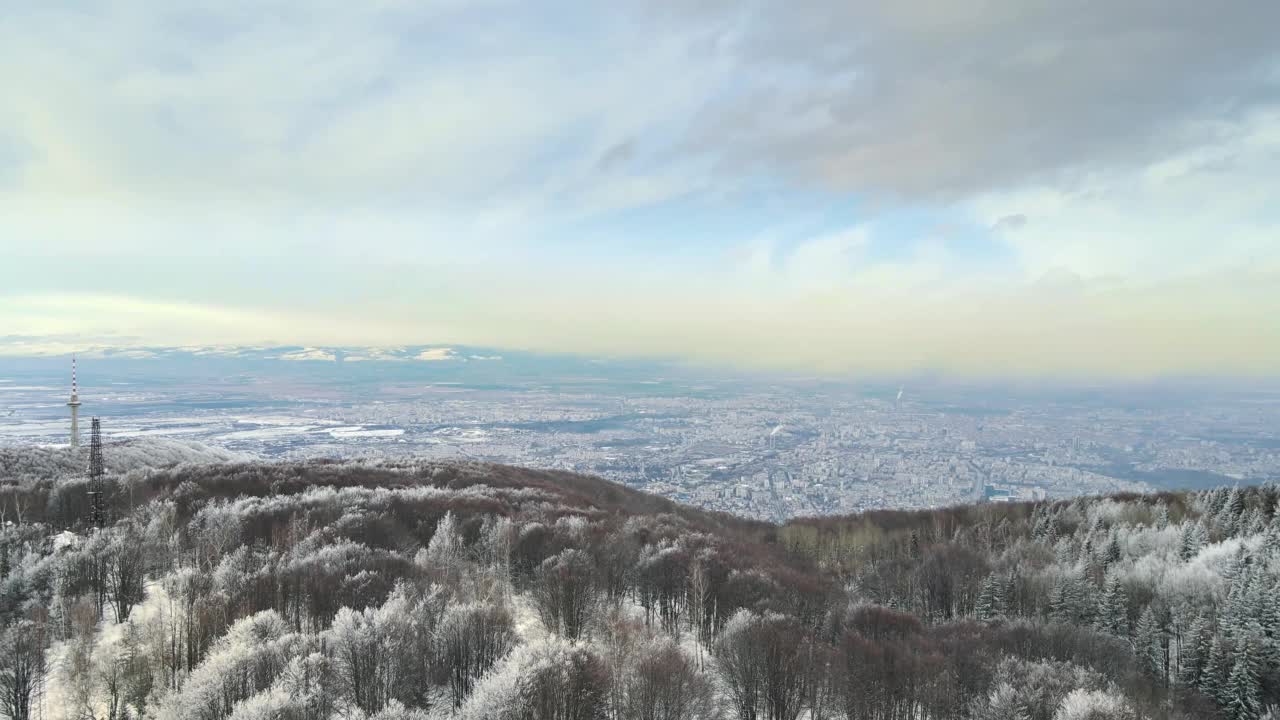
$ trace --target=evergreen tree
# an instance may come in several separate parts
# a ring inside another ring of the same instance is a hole
[[[1250,643],[1244,643],[1226,684],[1227,700],[1223,705],[1232,720],[1258,720],[1262,709],[1261,685]]]
[[[1075,556],[1071,540],[1067,538],[1063,538],[1058,541],[1055,549],[1056,553],[1056,560],[1059,565],[1066,567],[1074,566]]]
[[[1147,672],[1154,677],[1161,680],[1167,680],[1164,630],[1153,607],[1148,605],[1142,613],[1135,629],[1134,640],[1135,654],[1138,658]]]
[[[1113,532],[1105,548],[1103,556],[1103,562],[1105,567],[1109,567],[1120,560],[1122,555],[1122,551],[1118,539],[1117,535]]]
[[[1209,652],[1202,672],[1200,676],[1199,688],[1203,694],[1223,705],[1227,690],[1228,669],[1226,663],[1225,652],[1219,637],[1215,634],[1211,639]]]
[[[1021,614],[1021,609],[1018,602],[1018,584],[1016,576],[1011,570],[1003,580],[1001,584],[1001,599],[1005,614],[1011,617]]]
[[[1063,575],[1056,579],[1050,600],[1050,612],[1052,620],[1065,624],[1086,625],[1092,622],[1096,601],[1088,595],[1094,587],[1080,575]]]
[[[976,613],[979,620],[993,620],[1005,616],[1006,610],[1004,592],[1004,581],[994,572],[987,576],[977,599]]]
[[[1266,520],[1260,508],[1256,507],[1246,513],[1241,524],[1242,529],[1245,534],[1252,535],[1263,532],[1267,526]]]
[[[983,584],[975,603],[975,615],[978,620],[985,621],[995,618],[994,607],[994,601],[991,594],[991,575],[988,575]]]
[[[1199,687],[1201,675],[1207,661],[1209,652],[1210,636],[1208,624],[1203,616],[1197,616],[1191,623],[1185,637],[1179,659],[1179,664],[1177,680],[1182,687],[1195,688]]]
[[[1239,528],[1240,521],[1245,509],[1243,494],[1238,486],[1231,490],[1224,505],[1215,518],[1223,533],[1229,536],[1235,535]]]
[[[1127,638],[1129,629],[1127,596],[1117,574],[1113,572],[1107,575],[1099,611],[1099,627],[1113,636]]]
[[[1160,503],[1156,513],[1156,527],[1161,530],[1166,529],[1170,523],[1170,517],[1168,508],[1166,504]]]
[[[1202,545],[1202,542],[1197,531],[1199,527],[1197,523],[1191,522],[1183,523],[1179,554],[1182,560],[1188,561],[1197,555]]]

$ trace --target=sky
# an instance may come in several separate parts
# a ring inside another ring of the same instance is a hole
[[[432,0],[107,0],[0,2],[0,355],[101,344],[241,344],[356,345],[454,343],[557,352],[658,357],[847,376],[928,370],[973,376],[1274,376],[1280,372],[1280,4],[1266,0],[1081,0],[755,1],[633,0],[599,3]]]

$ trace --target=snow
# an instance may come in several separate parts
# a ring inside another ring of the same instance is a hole
[[[168,467],[184,463],[197,464],[211,464],[241,461],[248,458],[240,454],[194,441],[171,438],[144,438],[104,444],[104,457],[107,470],[112,473],[121,474],[137,469]],[[74,477],[84,474],[85,448],[76,451],[65,445],[43,447],[37,446],[0,447],[0,475],[16,478],[45,478]]]
[[[313,425],[304,425],[300,426],[279,426],[267,427],[250,430],[233,431],[219,436],[219,439],[226,441],[272,439],[309,433],[319,428]]]
[[[69,548],[74,549],[80,545],[82,538],[75,533],[68,530],[64,530],[53,537],[52,542],[53,548],[55,552],[61,551]]]
[[[290,361],[318,361],[335,362],[337,358],[334,352],[321,349],[311,348],[307,348],[299,351],[284,353],[278,356],[278,359]]]
[[[543,639],[550,635],[543,623],[532,599],[526,593],[519,593],[512,596],[511,610],[513,623],[515,632],[521,644],[524,644]]]
[[[405,433],[404,429],[398,428],[372,429],[366,429],[362,426],[351,428],[331,428],[328,433],[335,438],[341,439],[367,437],[386,437],[399,436]]]
[[[453,348],[435,348],[422,351],[414,358],[421,361],[445,361],[457,359],[457,356]]]

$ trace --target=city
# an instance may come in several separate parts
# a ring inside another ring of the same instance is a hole
[[[330,350],[236,353],[234,371],[222,381],[189,378],[173,355],[123,359],[81,365],[102,384],[80,388],[85,415],[101,415],[107,443],[158,437],[205,443],[255,458],[380,457],[475,460],[591,474],[704,508],[772,521],[881,508],[920,509],[975,502],[997,502],[1266,482],[1280,478],[1280,393],[1213,387],[1169,393],[1156,388],[1063,389],[1055,394],[925,381],[916,386],[731,378],[669,367],[629,368],[621,381],[592,378],[571,367],[561,376],[519,381],[519,357],[470,355],[438,348],[417,350],[410,355],[452,359],[409,363],[385,356],[377,373],[335,363]],[[0,380],[0,444],[65,443],[70,424],[54,362]],[[506,379],[498,380],[491,368],[505,364]]]

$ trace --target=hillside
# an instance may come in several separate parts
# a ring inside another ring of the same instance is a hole
[[[46,718],[354,718],[885,719],[1260,718],[1280,697],[1280,494],[1272,487],[804,519],[780,526],[701,511],[591,477],[480,464],[373,462],[143,464],[109,477],[110,527],[89,529],[84,480],[28,470],[48,464],[10,457],[0,464],[0,506],[7,510],[0,540],[1,714],[27,719],[38,706]]]
[[[248,459],[230,451],[198,442],[172,438],[157,437],[151,438],[108,442],[109,451],[104,453],[104,464],[107,471],[116,474],[149,468],[169,467],[180,464],[209,464],[230,462]],[[12,447],[0,446],[0,477],[9,482],[47,480],[72,477],[86,472],[88,457],[88,445],[74,450],[66,446],[38,447]]]

